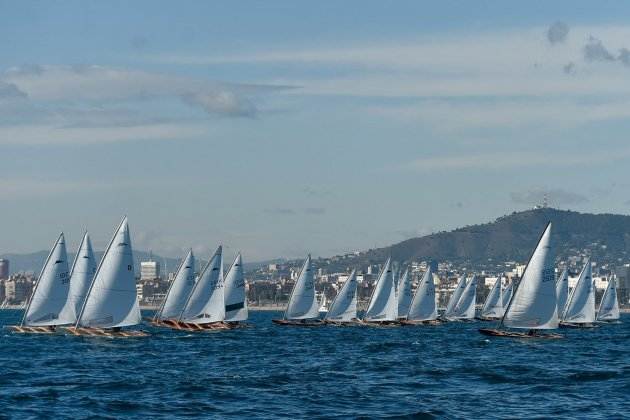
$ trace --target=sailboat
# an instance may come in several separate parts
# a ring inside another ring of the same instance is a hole
[[[412,282],[411,282],[408,269],[406,269],[403,274],[398,284],[398,319],[405,319],[409,311],[409,310],[413,296],[412,291]]]
[[[504,309],[507,308],[508,304],[512,297],[514,286],[514,282],[513,280],[509,280],[509,284],[505,287],[502,293],[502,305]]]
[[[569,269],[565,268],[558,279],[556,285],[557,305],[557,309],[559,314],[563,314],[565,309],[568,298],[569,293],[568,278],[568,270]]]
[[[318,319],[319,315],[319,306],[316,297],[314,275],[311,263],[311,256],[308,255],[302,267],[297,280],[293,287],[283,319],[275,319],[271,322],[280,325],[307,326],[313,326],[322,325],[322,322]]]
[[[597,321],[602,321],[607,322],[614,321],[618,321],[620,317],[619,307],[617,295],[616,278],[612,277],[609,280],[606,290],[602,298],[597,316]]]
[[[60,315],[60,319],[66,324],[74,325],[78,318],[79,313],[87,295],[89,289],[94,277],[97,267],[90,238],[87,232],[84,235],[74,260],[70,273],[70,283],[68,297],[65,305]]]
[[[135,326],[141,322],[141,316],[137,296],[131,243],[127,217],[124,217],[113,236],[99,264],[74,327],[67,327],[67,331],[75,335],[134,337],[149,335],[142,331],[126,331],[121,328]]]
[[[328,312],[327,301],[326,295],[325,293],[326,291],[324,290],[321,294],[321,298],[319,310],[319,313],[324,313],[324,314]]]
[[[541,334],[536,332],[539,330],[558,329],[558,316],[556,306],[554,255],[551,239],[551,223],[548,223],[540,238],[523,274],[522,278],[514,291],[503,316],[497,329],[479,329],[479,332],[485,335],[494,336],[524,338],[560,338],[563,336],[556,334]],[[527,333],[512,331],[505,328],[528,329]]]
[[[439,323],[435,291],[435,287],[432,270],[429,266],[415,292],[407,314],[406,319],[401,321],[401,325],[409,325],[428,324],[435,325]]]
[[[225,279],[225,321],[234,326],[238,325],[239,323],[248,319],[248,308],[245,288],[245,284],[242,257],[239,252],[231,266]]]
[[[499,275],[496,281],[486,299],[482,307],[480,317],[481,320],[498,320],[502,317],[504,312],[503,301],[502,279]]]
[[[189,296],[179,317],[176,328],[189,331],[196,331],[222,329],[229,329],[229,325],[224,322],[225,318],[225,301],[223,277],[223,267],[222,246],[219,246],[214,254],[202,271]]]
[[[19,326],[10,326],[9,328],[18,333],[52,333],[56,331],[56,327],[67,323],[60,316],[68,298],[69,288],[69,280],[67,256],[64,236],[62,232],[55,242],[46,260],[27,303],[22,320]]]
[[[476,290],[477,288],[477,278],[474,274],[470,281],[468,281],[458,301],[452,310],[450,315],[445,318],[449,321],[469,321],[475,319]]]
[[[195,285],[195,258],[191,248],[187,254],[181,262],[177,270],[174,278],[170,284],[162,304],[152,320],[152,324],[159,326],[168,326],[172,327],[177,326],[177,322]]]
[[[324,322],[328,324],[348,324],[357,322],[357,282],[355,269],[354,269],[333,300],[329,309],[324,318]]]
[[[368,307],[363,319],[363,322],[367,324],[386,325],[398,324],[397,320],[398,316],[398,303],[396,298],[395,287],[390,257],[386,262],[380,274],[371,296]]]
[[[577,282],[571,293],[560,322],[560,327],[586,328],[594,327],[596,318],[595,293],[594,282],[592,276],[592,269],[590,259],[584,265]]]
[[[466,276],[462,275],[459,280],[456,288],[450,297],[445,311],[442,318],[448,320],[453,318],[454,314],[454,309],[458,302],[463,292],[466,288]]]

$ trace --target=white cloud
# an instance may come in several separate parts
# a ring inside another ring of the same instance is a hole
[[[9,199],[38,198],[39,199],[56,195],[71,194],[84,191],[99,191],[105,189],[114,188],[115,184],[109,181],[106,182],[100,181],[52,179],[40,178],[10,177],[2,177],[0,180],[0,196]]]

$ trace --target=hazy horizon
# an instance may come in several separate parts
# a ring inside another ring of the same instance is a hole
[[[625,135],[630,122],[630,4],[577,1],[506,3],[498,1],[466,2],[372,2],[317,3],[281,1],[271,3],[223,2],[13,2],[0,0],[0,35],[5,41],[0,48],[0,186],[2,225],[0,253],[31,253],[49,248],[60,231],[65,231],[69,249],[75,249],[87,228],[97,249],[104,249],[123,214],[129,217],[133,247],[176,259],[190,246],[203,257],[222,243],[231,253],[241,250],[247,261],[332,255],[388,245],[415,236],[483,222],[540,204],[546,194],[551,206],[583,212],[629,214],[630,182],[625,181],[630,149]]]

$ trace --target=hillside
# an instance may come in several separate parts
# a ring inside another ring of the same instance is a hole
[[[381,262],[390,254],[397,261],[432,259],[440,261],[466,262],[476,266],[482,266],[490,262],[517,261],[526,262],[546,223],[551,221],[553,225],[552,232],[558,258],[563,258],[572,255],[578,255],[580,251],[587,249],[596,260],[603,262],[627,261],[630,254],[630,216],[607,214],[587,214],[550,208],[542,208],[514,213],[501,217],[490,223],[463,227],[449,232],[442,232],[407,240],[385,248],[373,249],[334,265],[344,265],[364,266],[368,264]]]

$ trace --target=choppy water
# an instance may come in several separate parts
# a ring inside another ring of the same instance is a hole
[[[149,339],[116,339],[12,334],[2,329],[0,341],[0,417],[148,417],[286,417],[331,418],[364,417],[531,418],[630,418],[630,317],[624,316],[624,323],[591,330],[563,330],[564,340],[534,340],[488,339],[477,333],[478,323],[458,323],[429,327],[381,328],[294,328],[271,325],[271,319],[280,314],[269,312],[252,312],[252,328],[213,333],[191,334],[148,328],[155,334]],[[20,311],[0,311],[0,325],[19,322]]]

